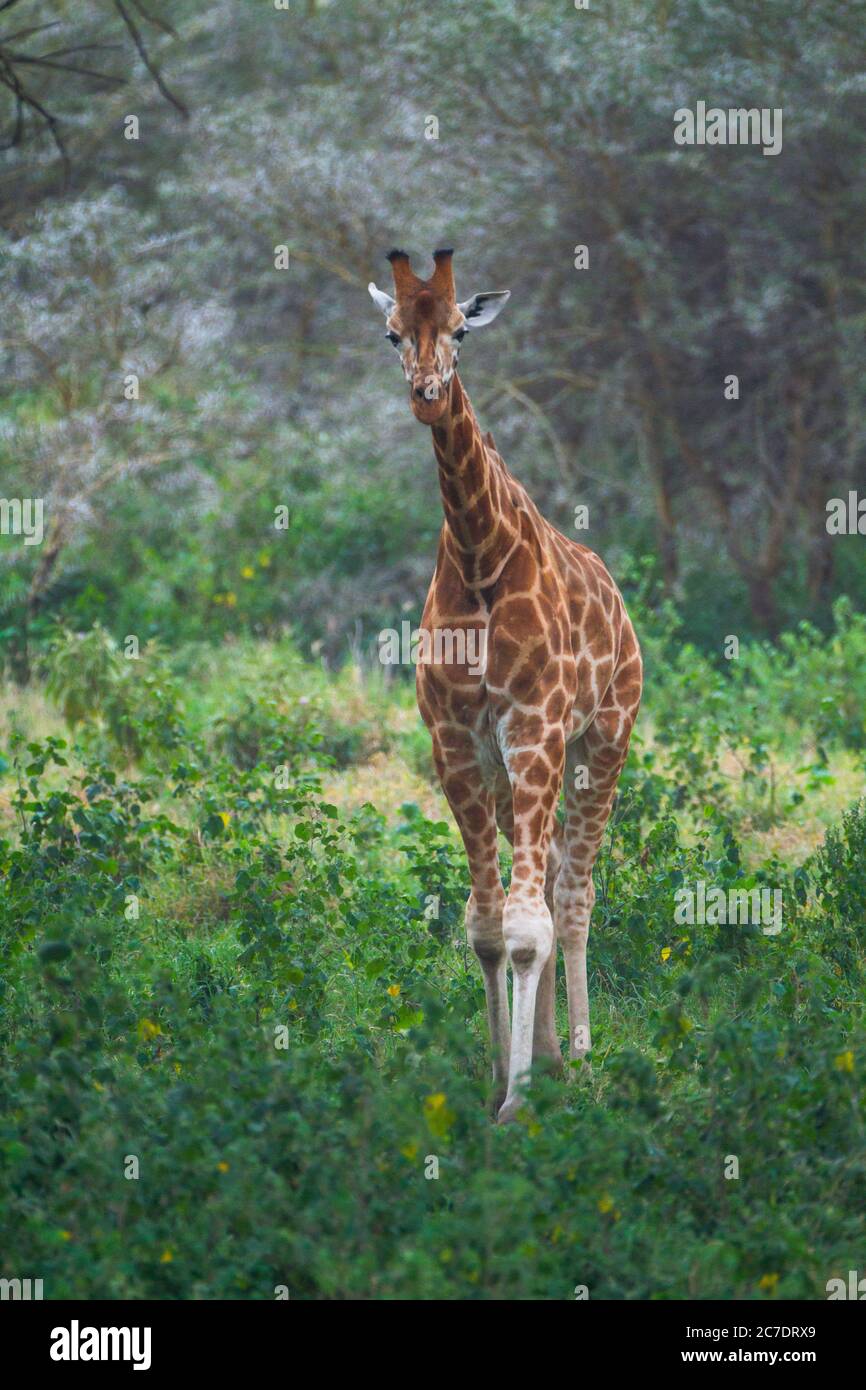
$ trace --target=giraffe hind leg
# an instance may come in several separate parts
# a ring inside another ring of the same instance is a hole
[[[556,972],[557,964],[557,943],[555,938],[553,947],[540,979],[536,999],[533,1036],[533,1063],[540,1062],[554,1072],[562,1069],[563,1061],[555,1017]],[[554,829],[549,850],[545,889],[545,898],[552,917],[554,910],[554,891],[562,860],[562,852],[564,841],[564,828],[557,819]]]
[[[554,926],[564,955],[569,1017],[569,1055],[572,1060],[581,1060],[591,1048],[591,1037],[587,977],[587,946],[591,914],[595,899],[593,869],[613,804],[620,774],[626,759],[640,692],[639,659],[635,656],[616,674],[593,724],[567,750],[565,780],[566,817],[562,863],[554,888]],[[637,663],[637,681],[631,664]]]

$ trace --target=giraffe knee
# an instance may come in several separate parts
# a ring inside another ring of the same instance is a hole
[[[466,928],[468,941],[483,967],[499,965],[504,958],[505,952],[501,906],[489,905],[483,911],[471,896],[466,907]]]
[[[538,903],[507,903],[503,917],[503,927],[505,948],[514,973],[539,974],[547,962],[553,946],[554,932],[552,916],[543,900]]]
[[[585,944],[589,933],[590,919],[596,896],[592,877],[577,883],[565,883],[558,881],[554,890],[554,922],[557,939],[565,945],[572,944]]]
[[[482,967],[500,966],[505,957],[505,946],[500,928],[498,937],[469,933],[469,941]]]

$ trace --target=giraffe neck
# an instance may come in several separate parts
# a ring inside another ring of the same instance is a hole
[[[519,534],[517,511],[511,499],[508,476],[500,460],[485,444],[469,399],[455,373],[449,385],[449,406],[441,422],[432,427],[433,443],[438,465],[449,552],[468,588],[479,589],[495,583],[516,545]]]

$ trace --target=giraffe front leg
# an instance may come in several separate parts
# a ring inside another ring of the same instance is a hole
[[[507,1093],[497,1118],[501,1124],[515,1118],[520,1105],[520,1088],[527,1080],[532,1065],[536,1001],[539,984],[552,954],[554,937],[552,918],[542,893],[539,898],[508,898],[503,916],[503,922],[506,950],[512,970],[512,1031]]]
[[[552,991],[555,969],[553,920],[545,895],[550,844],[556,802],[559,794],[565,738],[555,732],[541,745],[510,754],[507,763],[511,782],[514,816],[514,853],[511,884],[503,915],[505,946],[512,970],[512,1033],[507,1096],[498,1117],[500,1124],[515,1118],[520,1105],[520,1089],[530,1071],[536,1034],[536,1008],[541,981],[549,992],[540,998],[545,1014],[539,1015],[541,1037],[552,1029]]]
[[[472,886],[466,909],[465,921],[468,940],[480,964],[484,983],[490,1036],[495,1110],[499,1109],[506,1092],[510,1037],[503,917],[505,897],[500,874],[494,795],[484,786],[469,739],[452,731],[449,743],[434,732],[433,745],[434,757],[442,786],[459,828],[466,852]]]
[[[556,948],[555,943],[539,980],[535,1006],[532,1055],[533,1063],[540,1061],[553,1071],[561,1071],[562,1057],[555,1019]],[[548,908],[553,915],[553,892],[562,859],[563,828],[554,818],[547,862],[545,896]],[[512,789],[505,774],[495,787],[496,813],[499,829],[513,846],[514,828]]]
[[[511,1042],[506,973],[506,954],[503,935],[503,913],[504,893],[497,905],[489,901],[483,909],[475,899],[474,890],[467,903],[466,916],[467,937],[479,961],[484,982],[490,1038],[494,1096],[494,1113],[498,1112],[506,1095]]]

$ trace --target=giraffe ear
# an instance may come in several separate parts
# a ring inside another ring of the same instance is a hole
[[[467,329],[473,329],[485,326],[494,320],[501,311],[510,296],[510,291],[500,291],[479,293],[457,306],[464,316]]]
[[[386,293],[378,289],[374,283],[370,282],[368,285],[368,291],[376,304],[380,308],[387,318],[392,312],[396,305],[396,300]]]

